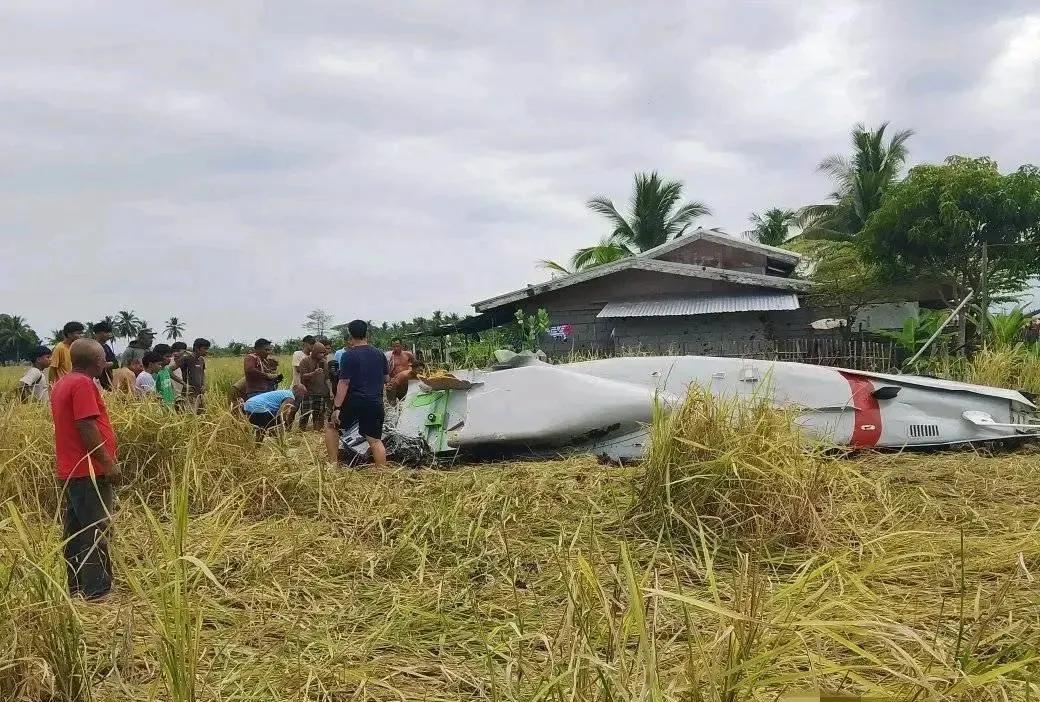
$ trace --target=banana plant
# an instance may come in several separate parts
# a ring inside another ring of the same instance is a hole
[[[918,317],[911,317],[904,320],[903,327],[897,331],[880,330],[879,334],[893,341],[897,347],[909,355],[916,354],[936,331],[946,319],[946,312],[923,311]],[[937,341],[941,342],[952,338],[952,334],[944,333],[938,337]]]

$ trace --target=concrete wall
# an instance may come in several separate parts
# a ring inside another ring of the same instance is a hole
[[[689,354],[706,354],[726,343],[749,342],[766,339],[766,325],[762,313],[730,313],[713,315],[699,315],[684,317],[662,317],[630,318],[611,320],[616,347],[667,350]]]
[[[573,337],[566,341],[545,339],[541,345],[546,352],[560,353],[572,350],[594,350],[607,351],[638,348],[692,354],[713,355],[725,348],[736,354],[741,346],[811,336],[815,333],[809,326],[812,317],[807,311],[749,312],[703,315],[630,318],[596,319],[596,311],[562,313],[558,311],[549,311],[552,325],[570,324],[573,328]]]
[[[859,330],[862,324],[862,329],[866,331],[873,331],[887,329],[901,329],[907,318],[915,318],[919,316],[919,304],[915,302],[898,302],[863,306],[857,313],[853,325],[853,330]]]

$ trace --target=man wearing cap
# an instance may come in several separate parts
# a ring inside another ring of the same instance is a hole
[[[143,360],[144,356],[151,348],[154,337],[154,333],[151,329],[144,328],[139,331],[136,340],[130,342],[120,357],[120,365],[124,367],[129,367],[134,360]]]
[[[49,388],[46,370],[50,367],[51,357],[51,350],[44,346],[38,346],[34,351],[32,357],[32,364],[25,374],[20,378],[19,385],[20,397],[23,402],[33,399],[45,403],[49,401]]]
[[[273,391],[284,378],[281,374],[276,373],[278,360],[270,356],[272,346],[272,342],[264,338],[260,338],[254,343],[253,352],[247,355],[244,360],[244,373],[246,382],[245,395],[247,399],[259,394]]]

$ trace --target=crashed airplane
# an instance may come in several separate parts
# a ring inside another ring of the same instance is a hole
[[[514,355],[491,370],[474,370],[413,382],[388,433],[409,441],[419,440],[435,456],[495,454],[551,455],[589,453],[618,461],[643,457],[654,399],[668,406],[682,402],[691,383],[707,388],[716,396],[759,397],[766,392],[774,404],[796,410],[797,420],[812,440],[859,448],[907,448],[1014,440],[1040,435],[1040,418],[1031,399],[1020,392],[909,375],[891,375],[804,364],[715,357],[623,357],[558,365],[544,363],[531,356]],[[344,443],[361,452],[367,448],[360,437],[347,435]]]

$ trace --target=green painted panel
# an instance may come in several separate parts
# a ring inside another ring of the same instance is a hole
[[[443,393],[443,391],[433,391],[435,392],[421,393],[413,397],[410,403],[410,407],[419,407],[434,404],[440,397]]]

